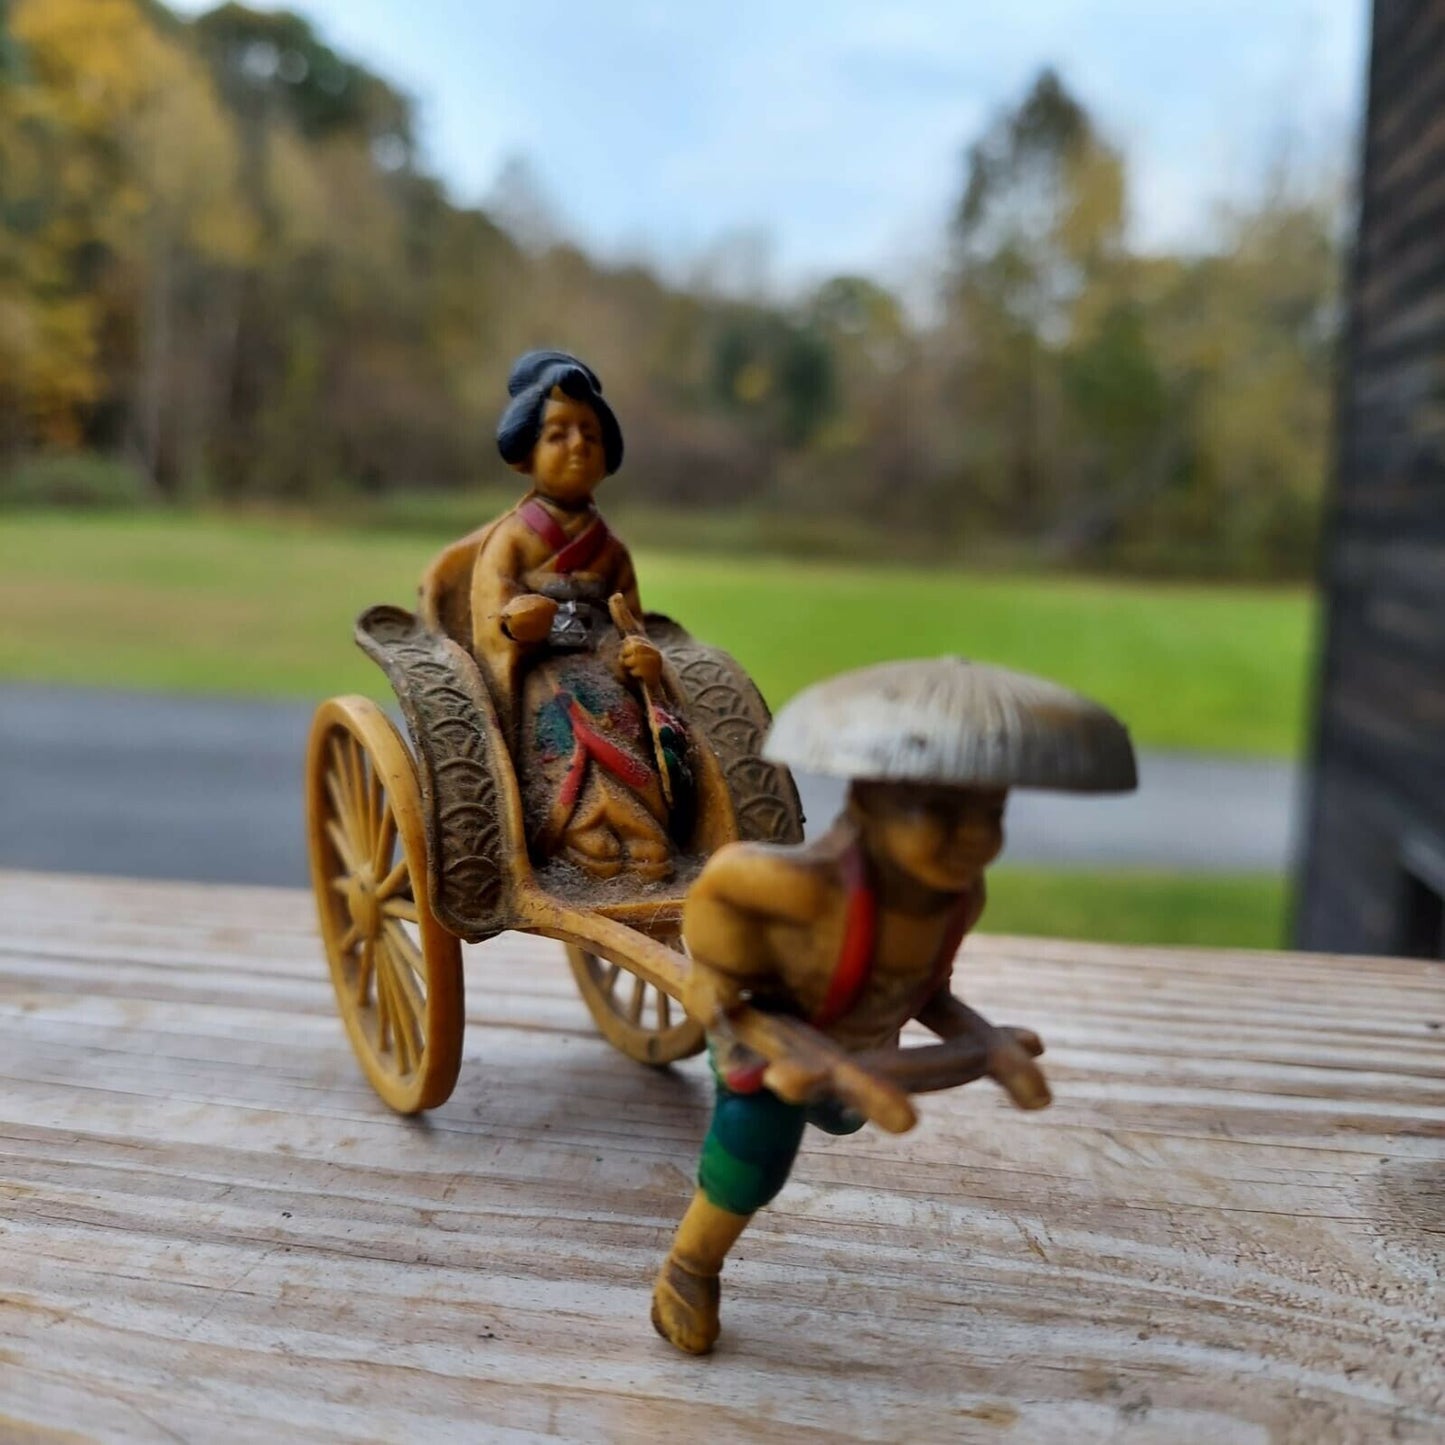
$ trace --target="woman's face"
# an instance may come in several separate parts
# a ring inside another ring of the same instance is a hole
[[[606,460],[601,426],[595,413],[589,405],[554,390],[544,409],[538,437],[531,457],[529,473],[537,490],[549,498],[567,505],[577,505],[586,501],[606,474]]]

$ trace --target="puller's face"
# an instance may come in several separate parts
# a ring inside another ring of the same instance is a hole
[[[567,505],[577,505],[587,500],[606,474],[606,460],[600,423],[591,406],[554,390],[544,409],[538,437],[531,456],[528,471],[537,490],[545,496]]]
[[[967,789],[925,784],[857,784],[858,794],[871,822],[874,844],[894,865],[925,886],[943,892],[957,892],[973,885],[1004,847],[1003,818],[1007,793],[1005,789]]]

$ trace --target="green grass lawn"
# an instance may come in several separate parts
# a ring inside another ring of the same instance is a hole
[[[1122,943],[1272,949],[1287,946],[1288,896],[1286,880],[1270,875],[1169,874],[1130,870],[1119,871],[1046,869],[1004,864],[989,872],[987,906],[980,928],[984,932],[1011,933]]]
[[[815,679],[879,659],[955,652],[1044,674],[1085,691],[1119,711],[1141,745],[1285,756],[1298,751],[1310,646],[1311,604],[1308,592],[974,574],[891,566],[868,567],[642,551],[637,558],[645,602],[737,655],[774,705]],[[412,603],[418,575],[438,543],[415,535],[340,530],[318,524],[162,514],[74,515],[11,513],[0,519],[0,677],[93,685],[276,696],[316,696],[345,690],[388,696],[383,675],[350,643],[353,619],[370,602]]]
[[[1077,687],[1119,710],[1141,745],[1288,756],[1297,751],[1308,662],[1311,606],[1307,592],[971,574],[895,566],[870,568],[643,550],[637,556],[645,601],[737,654],[775,705],[812,680],[873,660],[953,651],[1041,673]],[[62,515],[0,513],[0,678],[185,691],[307,697],[351,690],[389,697],[384,677],[350,642],[354,617],[372,601],[412,602],[419,573],[441,540],[406,532],[343,530],[316,523],[155,514]],[[1125,942],[1274,948],[1284,941],[1286,893],[1283,879],[1041,869],[1005,865],[991,874],[986,930]]]

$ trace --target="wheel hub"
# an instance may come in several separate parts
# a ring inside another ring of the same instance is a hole
[[[382,914],[381,905],[376,893],[376,881],[367,870],[352,876],[347,882],[345,895],[352,923],[368,938],[374,937],[380,930]]]

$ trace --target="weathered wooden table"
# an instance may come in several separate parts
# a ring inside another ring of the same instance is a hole
[[[971,941],[959,977],[970,998],[996,1019],[1039,1027],[1058,1101],[1046,1114],[1018,1114],[987,1084],[924,1100],[924,1123],[909,1137],[810,1138],[790,1186],[742,1242],[727,1275],[724,1342],[705,1362],[675,1355],[648,1325],[648,1284],[687,1196],[708,1102],[702,1061],[657,1074],[628,1062],[595,1037],[556,944],[509,936],[470,952],[468,1054],[456,1095],[437,1113],[413,1122],[390,1114],[361,1080],[337,1020],[305,893],[9,875],[0,886],[0,1439],[612,1439],[1324,1441],[1445,1440],[1441,1257],[1445,1209],[1445,968],[1409,961],[1137,950],[983,937]]]

